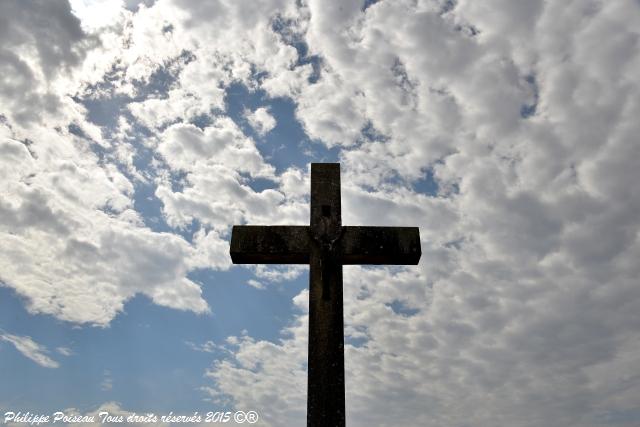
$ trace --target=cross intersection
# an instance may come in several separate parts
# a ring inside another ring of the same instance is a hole
[[[311,208],[309,226],[276,226],[246,225],[233,227],[230,248],[230,254],[234,264],[310,264],[308,373],[307,426],[312,427],[345,426],[345,420],[343,294],[342,265],[374,264],[417,265],[422,254],[418,227],[341,226],[340,164],[336,163],[311,163]]]

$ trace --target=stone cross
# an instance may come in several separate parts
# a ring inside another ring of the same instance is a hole
[[[311,205],[309,226],[273,226],[249,225],[233,227],[229,253],[234,264],[310,264],[308,369],[307,426],[313,427],[345,426],[344,342],[342,265],[355,264],[418,264],[421,253],[418,227],[375,227],[341,226],[340,164],[335,163],[311,163]]]

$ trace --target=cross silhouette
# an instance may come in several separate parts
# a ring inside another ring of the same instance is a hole
[[[307,426],[312,427],[345,426],[345,419],[343,299],[342,265],[355,264],[418,264],[421,254],[419,231],[418,227],[393,227],[341,226],[340,164],[336,163],[311,163],[311,205],[309,226],[265,226],[257,225],[233,226],[230,247],[230,255],[234,264],[309,264],[310,268]]]

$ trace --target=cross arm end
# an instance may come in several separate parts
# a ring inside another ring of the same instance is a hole
[[[250,225],[237,225],[232,227],[232,233],[230,245],[230,256],[234,264],[307,264],[309,260],[309,237],[308,226],[272,226]]]
[[[345,226],[342,245],[342,264],[366,264],[377,265],[381,264],[410,265],[418,265],[421,255],[421,247],[418,227],[363,227]]]

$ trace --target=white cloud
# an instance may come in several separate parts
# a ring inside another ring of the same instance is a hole
[[[84,33],[66,1],[33,3],[30,10],[11,2],[3,3],[2,19],[7,21],[3,26],[1,53],[13,59],[6,62],[20,68],[7,69],[0,85],[0,96],[7,97],[2,114],[0,205],[2,215],[0,251],[2,282],[24,297],[29,310],[34,313],[46,313],[71,322],[105,325],[121,310],[124,302],[139,292],[145,293],[158,304],[205,313],[209,308],[200,295],[200,288],[187,279],[186,259],[191,257],[193,249],[182,238],[159,234],[140,226],[139,218],[132,210],[133,185],[114,163],[109,162],[110,143],[102,138],[101,130],[87,121],[84,109],[70,98],[85,77],[83,59],[94,60],[87,54],[89,48],[97,46],[95,37]],[[107,153],[103,159],[90,148],[94,142]],[[159,269],[168,257],[174,271]]]
[[[67,347],[57,347],[56,350],[58,353],[64,356],[70,356],[74,354],[73,350]]]
[[[304,423],[306,403],[306,341],[307,325],[303,318],[285,332],[285,338],[278,344],[265,341],[257,341],[246,335],[239,337],[233,337],[222,347],[232,354],[231,358],[216,361],[206,375],[215,381],[216,387],[205,389],[210,395],[214,402],[229,403],[237,408],[259,408],[261,426],[294,425]],[[231,403],[224,400],[231,395]]]
[[[52,359],[47,355],[48,351],[43,345],[37,343],[29,336],[21,336],[4,333],[0,335],[0,340],[7,342],[13,345],[19,352],[39,365],[46,368],[59,368],[59,363]]]
[[[153,232],[131,220],[131,183],[111,164],[100,166],[94,155],[78,149],[81,142],[70,135],[58,135],[32,128],[31,142],[20,142],[14,139],[4,139],[0,144],[3,179],[0,183],[3,243],[0,247],[2,281],[26,298],[28,309],[34,313],[47,313],[72,322],[106,325],[122,308],[124,302],[138,293],[145,293],[157,304],[203,313],[209,310],[198,286],[186,278],[189,269],[187,260],[195,254],[194,248],[178,236]]]
[[[109,370],[104,370],[103,375],[103,379],[100,385],[101,390],[106,391],[111,391],[113,388],[113,379]]]
[[[88,49],[96,45],[95,40],[87,36],[81,29],[79,20],[71,14],[69,3],[62,0],[56,0],[45,2],[36,2],[26,5],[19,1],[5,1],[0,6],[0,76],[0,100],[3,106],[2,114],[17,124],[26,125],[43,120],[49,121],[52,126],[59,125],[59,120],[73,115],[73,103],[65,98],[64,90],[77,65],[84,59]]]
[[[307,209],[300,199],[288,199],[279,191],[272,189],[254,191],[241,174],[277,180],[274,167],[265,162],[252,140],[245,136],[230,118],[216,118],[212,125],[201,129],[192,125],[178,124],[170,126],[162,134],[158,149],[171,169],[186,172],[180,191],[174,191],[168,180],[161,180],[155,194],[164,203],[163,211],[169,224],[175,227],[184,227],[195,219],[226,234],[230,225],[244,222],[292,224],[307,222]],[[214,256],[227,258],[226,249]]]
[[[256,280],[252,279],[251,279],[247,281],[247,284],[257,289],[265,289],[265,286],[260,282]]]
[[[217,345],[212,341],[208,341],[202,344],[198,344],[188,341],[184,343],[190,348],[195,351],[210,353],[216,352],[214,351],[221,348],[221,347]]]
[[[254,143],[244,135],[230,118],[218,118],[212,125],[202,129],[190,124],[176,124],[171,126],[162,133],[162,140],[158,149],[172,168],[187,171],[199,165],[224,165],[240,172],[246,172],[256,176],[268,176],[273,174],[273,167],[265,164]]]
[[[267,108],[261,107],[252,112],[248,111],[245,114],[246,118],[257,133],[262,136],[266,134],[272,130],[276,125],[276,121],[274,117],[270,114]]]
[[[124,5],[124,1],[102,0],[70,0],[70,2],[73,14],[78,17],[82,25],[86,30],[93,31],[99,30],[105,27],[115,25],[123,19]]]

